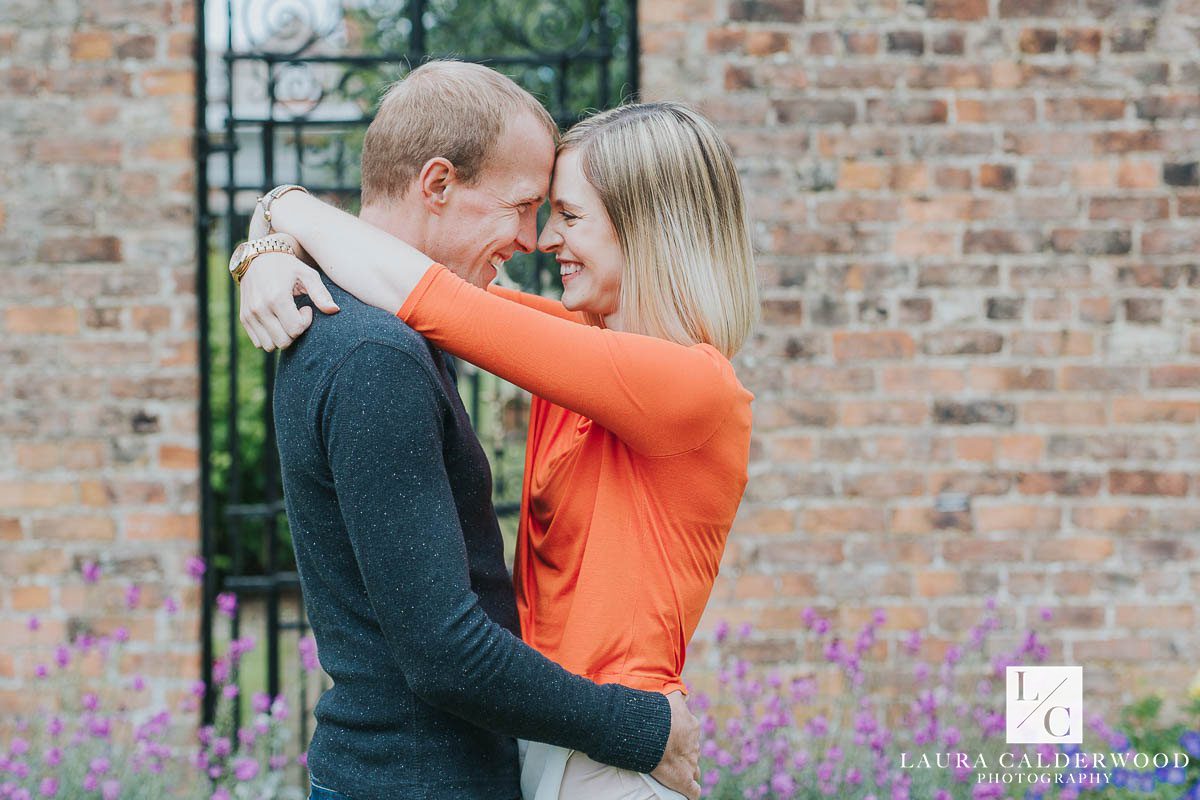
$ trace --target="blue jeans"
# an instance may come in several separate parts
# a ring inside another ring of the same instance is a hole
[[[309,800],[352,800],[348,796],[323,787],[310,780],[310,791]]]

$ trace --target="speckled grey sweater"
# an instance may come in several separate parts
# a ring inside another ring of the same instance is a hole
[[[565,671],[519,641],[512,584],[504,564],[501,537],[492,504],[490,469],[440,353],[394,316],[364,305],[329,283],[341,313],[318,319],[281,357],[273,402],[286,502],[305,602],[322,665],[335,684],[319,700],[308,762],[314,782],[359,800],[422,798],[433,800],[515,799],[520,795],[514,736],[575,748],[602,762],[647,773],[660,761],[670,729],[670,708],[664,696],[614,685],[600,686]]]

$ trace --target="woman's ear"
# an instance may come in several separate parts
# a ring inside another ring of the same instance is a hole
[[[425,163],[418,176],[418,185],[424,205],[431,213],[440,215],[444,209],[447,202],[450,189],[457,179],[455,167],[450,161],[442,157],[435,157]]]

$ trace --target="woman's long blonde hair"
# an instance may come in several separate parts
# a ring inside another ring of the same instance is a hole
[[[745,203],[730,150],[709,121],[685,106],[671,102],[625,105],[585,119],[565,133],[558,150],[579,152],[585,177],[598,192],[614,228],[626,260],[619,303],[623,329],[688,345],[707,342],[730,359],[742,346],[757,319],[759,304]]]

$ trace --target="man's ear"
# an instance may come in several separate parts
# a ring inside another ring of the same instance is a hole
[[[434,157],[424,164],[418,176],[418,186],[424,206],[432,213],[440,215],[445,208],[451,188],[457,181],[457,175],[454,165],[448,160],[442,157]]]

